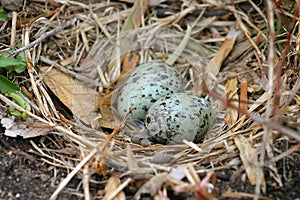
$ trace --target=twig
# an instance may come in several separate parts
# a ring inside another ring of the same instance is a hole
[[[129,111],[122,120],[119,127],[115,128],[111,134],[107,137],[105,141],[104,141],[99,145],[99,149],[102,151],[104,151],[105,148],[110,140],[124,127],[125,127],[126,123],[126,121],[129,115],[134,109],[132,108],[130,108]]]
[[[82,185],[84,192],[85,200],[90,200],[92,199],[91,195],[89,191],[89,184],[90,176],[89,169],[89,165],[88,163],[84,165],[83,170]],[[83,148],[81,147],[80,146],[81,156],[83,157],[85,156],[85,152]]]
[[[276,121],[278,118],[278,111],[280,103],[280,94],[279,94],[281,86],[281,77],[284,65],[289,52],[291,47],[291,40],[293,32],[292,28],[290,27],[294,27],[296,25],[296,21],[294,18],[290,23],[286,17],[284,18],[285,22],[288,26],[287,27],[287,37],[284,49],[281,55],[281,57],[279,61],[276,66],[275,76],[274,95],[273,110],[273,114]],[[300,4],[297,4],[294,11],[296,15],[298,12],[298,5]]]
[[[277,162],[282,159],[288,156],[294,152],[300,149],[300,143],[299,143],[296,145],[284,152],[275,157],[271,158],[264,166],[267,166],[275,163],[276,162]]]
[[[11,35],[10,48],[14,48],[15,45],[16,31],[17,15],[17,12],[14,11],[12,14],[12,20]]]
[[[58,32],[75,23],[77,19],[78,18],[75,18],[70,21],[66,22],[65,24],[45,33],[46,34],[41,35],[39,38],[27,45],[16,50],[11,54],[10,53],[9,57],[13,57],[20,53],[21,52],[25,51],[25,50],[30,48],[36,45],[41,42],[41,41],[54,34]]]
[[[52,65],[56,68],[65,73],[72,76],[73,77],[80,81],[84,81],[83,82],[91,84],[93,86],[97,86],[97,85],[93,79],[92,81],[92,79],[75,72],[64,67],[56,62],[49,59],[43,56],[40,56],[40,60],[43,62],[48,63],[46,64]]]

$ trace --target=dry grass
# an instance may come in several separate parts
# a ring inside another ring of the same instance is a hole
[[[272,174],[274,184],[283,185],[276,165],[277,161],[299,150],[300,135],[299,122],[300,99],[299,62],[298,54],[299,46],[297,12],[298,5],[294,5],[294,12],[290,11],[292,4],[275,5],[270,0],[261,5],[245,0],[232,3],[224,3],[220,1],[204,1],[200,4],[193,1],[171,1],[167,4],[147,5],[147,1],[140,1],[134,5],[129,3],[104,1],[100,2],[50,0],[46,3],[39,1],[30,1],[25,10],[19,13],[11,26],[11,34],[0,36],[1,40],[11,38],[12,43],[0,49],[5,52],[9,46],[13,48],[16,42],[22,39],[28,67],[28,74],[21,79],[26,89],[32,93],[31,103],[37,106],[30,112],[24,110],[1,94],[1,101],[29,114],[34,121],[54,130],[45,136],[51,138],[53,144],[32,144],[35,150],[44,161],[56,167],[66,168],[70,172],[50,199],[55,199],[68,182],[76,175],[82,176],[84,195],[85,199],[92,199],[89,189],[89,184],[94,174],[103,175],[103,183],[106,185],[104,199],[125,198],[124,187],[136,187],[135,198],[139,198],[142,193],[149,193],[157,199],[166,199],[166,187],[176,192],[192,192],[197,199],[216,199],[215,189],[221,191],[215,184],[217,173],[229,169],[233,171],[232,177],[237,177],[244,173],[256,190],[251,193],[226,192],[218,195],[221,199],[226,197],[266,199],[266,173]],[[125,133],[130,131],[123,127],[126,123],[115,119],[110,110],[111,100],[127,72],[138,63],[143,63],[153,60],[161,60],[173,63],[175,58],[174,65],[188,81],[185,87],[196,94],[208,96],[214,102],[216,117],[215,124],[201,145],[188,142],[182,145],[155,145],[145,146],[130,142],[130,137]],[[63,115],[51,96],[48,87],[74,113],[75,121]],[[277,141],[285,141],[291,144],[286,151],[274,148]],[[215,187],[211,194],[206,188],[208,182]],[[204,173],[205,177],[200,180],[199,175]],[[190,36],[187,30],[191,26]],[[184,44],[184,38],[190,38]],[[20,51],[16,50],[14,56]]]

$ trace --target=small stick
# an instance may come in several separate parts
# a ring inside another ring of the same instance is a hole
[[[83,166],[82,185],[84,193],[85,200],[91,200],[92,198],[92,197],[89,191],[90,191],[89,188],[90,173],[89,172],[89,164],[87,163]],[[84,149],[80,146],[81,156],[84,157],[85,155]]]
[[[125,126],[125,123],[127,119],[129,114],[134,110],[134,108],[130,108],[128,113],[126,115],[122,120],[120,126],[114,129],[112,133],[107,137],[105,141],[102,142],[99,146],[99,150],[101,151],[105,150],[104,149],[112,138]]]
[[[10,48],[11,48],[13,49],[15,45],[16,28],[17,17],[17,13],[14,11],[12,14],[12,20],[11,35]]]
[[[75,78],[80,81],[84,81],[83,82],[91,84],[93,86],[97,86],[97,83],[93,80],[92,79],[85,76],[81,74],[75,72],[66,68],[59,64],[55,61],[53,61],[43,56],[41,56],[40,59],[41,61],[53,66],[63,72]]]
[[[22,52],[36,45],[41,42],[41,41],[54,34],[64,29],[72,24],[74,24],[76,22],[77,18],[75,18],[70,21],[66,22],[65,24],[45,33],[46,34],[41,35],[39,38],[25,46],[20,48],[16,50],[11,54],[10,55],[9,57],[13,57],[20,53],[21,52]]]

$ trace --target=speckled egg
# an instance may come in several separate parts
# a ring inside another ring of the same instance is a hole
[[[151,105],[159,99],[169,94],[183,91],[183,86],[182,79],[179,73],[171,66],[165,63],[161,62],[152,62],[144,64],[137,67],[128,77],[120,91],[117,98],[117,110],[121,117],[124,117],[130,108],[135,108],[130,115],[129,118],[135,120],[144,120],[147,112]]]
[[[183,143],[183,140],[198,142],[201,141],[204,136],[204,134],[208,131],[209,127],[212,122],[212,108],[209,102],[205,99],[192,94],[182,93],[176,93],[163,97],[154,103],[150,108],[146,116],[145,122],[148,132],[151,141],[155,143],[168,144],[178,144]]]

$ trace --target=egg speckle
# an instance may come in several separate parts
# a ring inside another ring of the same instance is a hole
[[[146,116],[145,123],[151,141],[155,143],[168,144],[178,144],[183,143],[183,139],[190,141],[198,142],[201,141],[205,133],[207,132],[212,121],[212,108],[209,102],[205,99],[192,94],[182,93],[177,93],[175,94],[171,94],[161,98],[151,105]]]
[[[147,112],[152,104],[162,97],[171,94],[183,91],[183,85],[181,77],[178,71],[171,66],[165,63],[161,62],[149,62],[141,65],[131,72],[124,84],[124,85],[120,90],[117,99],[117,110],[121,117],[124,117],[129,110],[129,108],[135,108],[130,114],[129,118],[135,120],[144,120]]]

